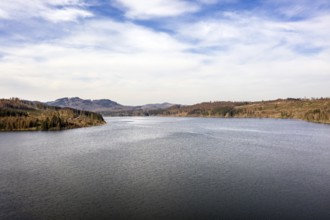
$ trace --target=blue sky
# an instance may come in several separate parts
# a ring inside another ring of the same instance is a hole
[[[46,101],[64,97],[77,96],[90,99],[108,98],[123,104],[134,105],[167,101],[174,103],[190,104],[205,101],[228,100],[262,100],[291,97],[330,97],[330,1],[326,0],[259,0],[147,0],[30,0],[1,0],[0,5],[0,93],[3,98],[18,97],[26,99]]]

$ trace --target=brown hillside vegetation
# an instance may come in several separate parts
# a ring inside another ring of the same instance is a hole
[[[58,130],[76,128],[99,125],[104,124],[105,122],[102,116],[97,113],[73,109],[69,108],[51,107],[39,102],[34,102],[22,100],[16,98],[10,99],[0,99],[0,131],[23,131],[46,130]]]
[[[209,102],[188,106],[177,105],[165,110],[151,111],[149,115],[175,116],[179,116],[186,117],[184,116],[199,117],[219,117],[228,118],[232,117],[237,118],[281,118],[300,119],[312,122],[326,123],[330,123],[330,98],[312,99],[297,99],[289,98],[287,99],[281,99],[269,101],[253,102]]]

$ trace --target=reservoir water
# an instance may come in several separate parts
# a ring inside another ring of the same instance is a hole
[[[330,219],[330,126],[293,120],[257,119],[164,118],[151,117],[133,117],[129,118],[106,118],[108,123],[103,126],[55,132],[0,132],[0,220],[69,219]]]

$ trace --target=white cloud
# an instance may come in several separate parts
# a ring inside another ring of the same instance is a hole
[[[219,4],[226,3],[235,3],[239,1],[237,0],[198,0],[199,3],[206,4],[214,4],[221,3]]]
[[[84,26],[76,28],[71,36],[69,36],[61,40],[62,43],[70,47],[92,48],[107,51],[105,50],[131,54],[142,53],[146,51],[150,51],[166,53],[173,53],[187,49],[188,45],[176,41],[173,37],[166,33],[153,31],[147,28],[129,23],[130,22],[122,23],[105,20],[98,20],[96,21],[90,21]]]
[[[85,4],[82,0],[57,0],[45,1],[45,0],[43,1],[48,3],[46,4],[55,5],[69,6],[73,6],[71,5],[75,6],[79,5],[81,6]]]
[[[182,15],[182,14],[194,12],[199,10],[199,6],[195,4],[188,1],[180,0],[157,0],[147,1],[125,0],[116,0],[115,6],[121,8],[125,11],[127,17],[137,19],[146,19],[156,17],[166,17]]]
[[[30,1],[22,0],[11,0],[9,1],[0,1],[0,19],[17,20],[23,20],[29,18],[42,18],[53,22],[68,21],[75,21],[79,18],[88,17],[92,16],[92,13],[84,9],[84,3],[80,0],[56,0],[52,1],[40,0],[28,0]],[[55,8],[60,6],[62,9]]]
[[[90,17],[92,16],[92,13],[89,12],[84,10],[72,8],[65,8],[67,9],[48,10],[46,10],[40,13],[41,16],[46,19],[55,23],[57,22],[66,21],[76,21],[78,17],[79,18]]]
[[[330,16],[320,16],[312,19],[295,22],[283,22],[269,20],[249,14],[238,14],[231,12],[217,18],[200,20],[195,22],[177,22],[176,26],[167,27],[177,34],[161,32],[129,22],[121,22],[108,19],[90,19],[78,25],[74,23],[64,27],[69,30],[67,35],[55,40],[11,46],[0,45],[0,93],[30,99],[50,100],[65,96],[79,96],[83,98],[110,98],[123,104],[141,104],[164,101],[187,104],[211,100],[256,100],[276,98],[313,96],[320,97],[330,93],[329,85],[330,81],[330,53],[329,28]],[[62,16],[55,16],[52,22],[58,22],[60,17],[66,20],[75,20],[69,13]],[[297,47],[307,47],[307,52],[301,51],[296,51]],[[308,47],[321,49],[309,54]],[[73,4],[79,1],[59,1],[65,4]]]
[[[188,47],[184,44],[179,42],[166,33],[158,33],[131,23],[121,23],[110,21],[89,21],[83,27],[72,30],[72,36],[67,37],[51,43],[37,44],[13,47],[3,47],[2,50],[7,54],[0,64],[0,79],[13,80],[26,83],[27,88],[35,88],[40,91],[48,90],[48,93],[39,92],[46,96],[41,99],[53,99],[59,96],[73,95],[79,91],[76,95],[94,98],[98,98],[101,93],[107,97],[112,95],[123,102],[132,103],[129,99],[133,93],[141,95],[141,100],[135,100],[141,103],[151,97],[161,84],[170,89],[175,83],[168,79],[176,76],[179,83],[190,77],[189,73],[195,71],[198,61],[191,55],[180,52]],[[10,89],[13,95],[19,91],[15,86]],[[8,90],[7,85],[2,85],[0,91]],[[24,94],[31,94],[30,91]]]
[[[2,9],[0,7],[0,19],[8,19],[9,17],[8,13]]]
[[[244,15],[238,15],[232,14],[225,19],[209,19],[191,24],[181,24],[175,28],[180,39],[188,39],[195,42],[195,48],[200,49],[211,47],[225,49],[231,51],[238,50],[247,46],[263,49],[265,54],[275,54],[273,58],[282,58],[276,56],[276,51],[284,48],[290,51],[295,47],[300,47],[326,49],[330,46],[330,42],[328,38],[330,31],[327,27],[330,21],[330,16],[323,16],[297,22],[288,22],[272,21],[259,17]],[[285,59],[292,55],[298,56],[289,51],[286,57],[281,57]],[[252,58],[248,54],[247,59]],[[305,54],[299,54],[299,56]]]

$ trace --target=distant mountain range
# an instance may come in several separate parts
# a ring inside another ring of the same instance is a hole
[[[140,106],[128,106],[122,105],[114,101],[107,99],[92,100],[88,99],[82,99],[78,97],[74,97],[70,98],[64,97],[66,98],[61,98],[54,101],[51,101],[44,103],[51,106],[68,107],[83,110],[97,112],[109,116],[120,116],[143,115],[148,115],[148,112],[152,110],[157,110],[166,109],[175,105],[174,104],[168,103],[147,104]]]
[[[51,102],[45,103],[52,106],[68,107],[96,112],[106,116],[163,116],[196,117],[210,117],[233,118],[283,118],[300,119],[313,122],[326,123],[330,123],[330,98],[310,99],[297,99],[293,98],[254,102],[206,102],[193,105],[174,105],[169,103],[155,104],[149,104],[141,106],[125,106],[113,101],[105,99],[97,100],[86,100],[76,97],[72,98],[64,98]]]

